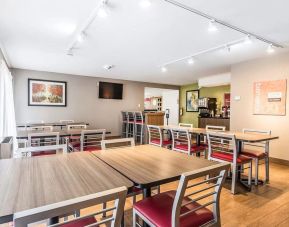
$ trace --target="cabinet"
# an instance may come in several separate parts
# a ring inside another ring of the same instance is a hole
[[[199,121],[198,119],[199,125],[198,123],[200,129],[201,128],[206,128],[206,125],[223,126],[227,127],[226,128],[226,130],[230,130],[230,119],[228,118],[205,118],[199,117]]]

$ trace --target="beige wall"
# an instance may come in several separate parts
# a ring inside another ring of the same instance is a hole
[[[120,110],[134,110],[143,109],[144,101],[144,87],[154,87],[175,89],[179,89],[179,87],[128,81],[110,80],[101,78],[77,76],[71,75],[44,72],[16,69],[12,69],[12,74],[14,78],[14,91],[15,103],[16,119],[17,123],[24,123],[33,120],[43,120],[47,122],[53,122],[58,121],[61,119],[72,119],[78,121],[84,121],[89,123],[92,127],[105,128],[111,131],[113,135],[119,135],[121,130],[120,127]],[[67,107],[38,107],[28,106],[28,78],[55,80],[63,81],[67,81]],[[119,82],[124,84],[123,100],[110,100],[98,99],[98,91],[97,82],[100,81],[104,81]],[[142,108],[137,108],[139,103]]]
[[[253,115],[253,83],[256,81],[261,81],[283,79],[289,79],[289,53],[284,53],[286,54],[274,55],[266,58],[249,61],[232,66],[231,70],[232,74],[231,95],[232,99],[231,104],[231,129],[240,130],[245,127],[249,128],[264,129],[271,129],[273,134],[280,136],[279,140],[271,142],[270,152],[271,152],[270,156],[282,159],[289,160],[289,148],[288,144],[289,136],[289,99],[287,93],[287,105],[286,109],[287,113],[286,116],[275,116]],[[234,100],[234,96],[241,96],[241,101],[236,101]]]

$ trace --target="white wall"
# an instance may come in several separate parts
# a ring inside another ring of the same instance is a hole
[[[164,112],[167,109],[171,110],[170,111],[170,115],[168,124],[174,125],[178,125],[179,121],[179,90],[169,90],[171,91],[166,91],[162,93],[162,107]],[[165,119],[165,125],[166,123],[166,117]]]
[[[253,115],[253,83],[257,81],[263,81],[283,79],[287,79],[287,84],[289,80],[289,52],[261,59],[258,59],[242,63],[232,66],[231,73],[231,98],[232,96],[231,105],[231,130],[242,130],[242,128],[271,129],[273,135],[279,136],[279,139],[271,142],[270,151],[270,156],[281,159],[289,160],[289,150],[288,146],[289,132],[289,105],[288,90],[287,93],[286,112],[286,116],[255,115]],[[238,101],[234,100],[234,96],[239,96],[242,98]]]
[[[12,74],[14,78],[14,90],[16,119],[17,123],[24,123],[31,120],[43,120],[47,122],[53,122],[58,121],[61,119],[72,119],[76,121],[84,121],[89,123],[92,127],[101,128],[105,128],[113,133],[113,135],[119,135],[121,130],[120,127],[120,110],[142,110],[144,103],[144,87],[156,87],[163,88],[178,89],[178,86],[169,86],[157,84],[142,83],[138,82],[105,79],[101,78],[80,76],[71,75],[36,71],[17,69],[13,69]],[[28,78],[67,81],[67,107],[42,107],[28,106]],[[123,100],[112,100],[98,99],[98,91],[97,82],[100,81],[118,82],[124,84]],[[138,106],[140,103],[140,109]]]

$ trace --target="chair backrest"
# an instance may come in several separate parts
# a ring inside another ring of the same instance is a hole
[[[134,112],[130,111],[126,113],[128,114],[128,120],[130,123],[134,123],[135,119],[135,115]]]
[[[191,136],[189,132],[189,129],[182,129],[178,128],[176,129],[171,129],[172,141],[172,150],[178,151],[190,154],[191,146]],[[186,149],[188,150],[185,150]]]
[[[72,123],[76,122],[73,120],[61,120],[58,122],[66,124]]]
[[[81,147],[80,146],[81,151],[83,151],[89,149],[101,149],[101,141],[105,139],[106,129],[99,129],[95,130],[82,130],[80,139]]]
[[[175,197],[173,205],[172,214],[171,226],[176,227],[180,226],[180,218],[194,212],[198,213],[198,210],[206,208],[209,209],[208,206],[212,205],[212,210],[213,216],[212,220],[209,220],[208,226],[221,226],[220,213],[219,203],[221,190],[228,170],[230,168],[230,164],[226,163],[222,163],[211,166],[203,168],[198,170],[185,173],[182,174]],[[208,177],[204,180],[195,182],[189,185],[190,181],[199,178],[204,177],[209,175],[213,177]],[[181,212],[182,207],[187,207],[186,212]],[[190,199],[183,199],[186,197],[190,197]],[[188,188],[191,192],[186,192]],[[202,223],[202,225],[206,223]]]
[[[131,147],[135,146],[135,143],[134,138],[123,138],[119,139],[103,140],[101,142],[101,148],[102,150],[106,150],[107,148],[112,149],[110,148],[125,147],[131,146]]]
[[[123,122],[127,122],[128,120],[128,112],[126,111],[121,111],[122,116],[122,120]]]
[[[233,155],[233,162],[232,162],[235,166],[237,163],[237,159],[239,155],[237,151],[237,147],[236,138],[234,134],[230,134],[222,132],[216,132],[210,131],[212,132],[207,132],[208,146],[208,160],[224,161],[220,159],[216,159],[215,156],[213,158],[213,154],[216,152],[225,154],[229,154]]]
[[[40,153],[45,154],[45,152],[55,152],[55,154],[59,153],[60,152],[63,154],[67,154],[67,145],[65,144],[62,144],[58,145],[49,145],[45,146],[29,147],[21,148],[17,149],[16,153],[20,155],[20,157],[30,157],[34,155],[32,154],[38,154]]]
[[[48,131],[52,132],[53,130],[53,126],[34,126],[30,127],[27,127],[27,130],[30,131]]]
[[[82,124],[78,125],[67,125],[67,130],[72,130],[83,129],[87,129],[87,125],[85,124]]]
[[[143,124],[144,122],[144,117],[142,112],[141,111],[137,111],[135,112],[134,113],[134,119],[135,123]]]
[[[28,136],[28,147],[49,146],[52,145],[58,145],[59,143],[59,132],[43,132],[41,133],[29,133]]]
[[[193,128],[193,124],[185,123],[179,123],[179,127],[182,127]]]
[[[254,143],[249,143],[247,142],[243,143],[244,147],[244,148],[249,147],[255,148],[258,149],[264,150],[265,153],[268,153],[269,151],[269,140],[268,140],[264,142]],[[271,130],[262,130],[252,129],[244,128],[243,131],[243,133],[253,134],[266,135],[271,135]]]
[[[225,131],[226,129],[226,127],[224,126],[218,126],[210,125],[206,125],[206,130],[221,131]]]
[[[114,201],[114,203],[107,203],[112,205],[108,208],[95,211],[95,208],[90,210],[92,210],[95,212],[89,214],[71,219],[51,226],[60,226],[66,224],[72,225],[78,221],[86,219],[93,223],[86,224],[89,226],[101,226],[107,224],[106,226],[117,227],[121,226],[121,221],[124,209],[125,202],[127,191],[127,187],[120,187],[114,189],[80,197],[44,206],[20,212],[14,214],[14,227],[26,227],[30,224],[46,219],[48,219],[65,215],[69,213],[73,213],[75,210],[79,210],[107,202]],[[96,220],[95,217],[97,215],[103,214],[108,211],[113,211],[112,216],[107,217],[100,220]]]
[[[161,147],[163,142],[163,138],[162,131],[159,126],[153,125],[147,125],[148,133],[148,140],[149,144],[159,146]]]

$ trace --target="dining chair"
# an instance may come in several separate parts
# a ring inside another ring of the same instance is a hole
[[[122,129],[122,137],[127,138],[128,136],[128,112],[126,111],[121,111],[121,115],[122,119],[121,117]]]
[[[230,166],[229,164],[221,163],[219,164],[193,171],[184,173],[181,175],[177,190],[173,191],[164,192],[151,197],[146,198],[134,204],[133,209],[133,227],[140,226],[138,218],[140,218],[150,226],[166,227],[170,226],[174,227],[185,226],[187,227],[192,226],[221,226],[220,205],[220,195],[223,184],[224,183],[226,174]],[[209,174],[215,176],[204,180],[198,180],[203,177]],[[212,205],[212,209],[208,208]]]
[[[162,131],[160,127],[155,125],[147,125],[148,133],[148,142],[149,144],[157,146],[162,147],[170,148],[172,145],[172,140],[166,140],[164,139]]]
[[[34,152],[29,156],[37,156],[44,155],[55,154],[55,150],[42,150],[41,152],[41,149],[45,146],[59,145],[60,138],[59,136],[59,132],[39,132],[35,133],[28,133],[28,139],[27,148],[32,147],[40,147],[40,151],[38,152]],[[67,146],[66,142],[64,145]]]
[[[134,114],[134,125],[135,129],[134,130],[135,134],[134,134],[135,136],[134,137],[137,142],[139,138],[140,145],[141,144],[143,144],[144,134],[144,116],[142,112],[140,111],[135,111]]]
[[[70,125],[68,123],[67,127],[67,131],[69,135],[69,131],[80,130],[82,130],[87,129],[87,125],[86,124]],[[80,140],[80,136],[74,135],[71,134],[71,135],[67,137],[67,140],[70,142],[74,141],[77,142]]]
[[[178,128],[176,129],[171,129],[172,141],[172,150],[177,151],[191,155],[199,153],[204,153],[204,157],[205,155],[206,149],[207,148],[201,145],[199,147],[196,143],[192,143],[191,135],[189,131],[189,129],[182,129]]]
[[[65,124],[74,123],[76,121],[72,120],[61,120],[58,122]]]
[[[17,157],[30,157],[46,155],[56,154],[60,153],[65,154],[67,154],[67,145],[65,144],[62,144],[58,145],[52,145],[38,146],[21,148],[17,149],[16,154],[20,155]]]
[[[91,152],[97,150],[101,150],[101,141],[105,139],[106,130],[104,129],[97,129],[95,130],[82,130],[81,133],[80,140],[75,142],[70,143],[70,147],[71,147],[73,151],[86,151]]]
[[[28,210],[22,211],[14,214],[13,219],[13,223],[14,227],[28,227],[28,225],[47,219],[51,219],[55,217],[59,217],[64,215],[68,213],[72,213],[76,210],[79,210],[94,206],[88,214],[61,222],[49,225],[50,227],[54,226],[73,227],[96,226],[103,226],[120,227],[124,209],[125,202],[127,191],[126,186],[117,188],[101,192],[84,196],[71,199]],[[112,205],[108,208],[104,209],[96,210],[95,205],[112,201]],[[96,216],[108,211],[113,213],[108,218],[96,220]]]
[[[53,126],[34,126],[30,127],[27,127],[27,130],[30,131],[48,131],[52,132],[53,130]]]
[[[179,127],[182,127],[193,128],[193,124],[185,123],[179,123]]]
[[[236,194],[236,184],[238,175],[245,164],[248,164],[248,185],[251,186],[252,172],[252,159],[244,155],[238,153],[236,139],[235,135],[221,132],[215,132],[207,132],[208,144],[208,160],[211,160],[221,162],[227,162],[231,163],[232,179],[231,189],[231,193]]]
[[[226,127],[224,126],[206,125],[206,131],[225,131],[226,129]],[[207,140],[206,136],[204,136],[203,140],[204,138],[203,142],[200,143],[204,145],[204,146],[208,146],[207,141]]]
[[[128,136],[126,137],[131,137],[135,138],[135,121],[134,112],[130,111],[128,113]]]
[[[129,147],[135,146],[135,142],[133,138],[120,138],[122,139],[118,139],[102,140],[101,143],[101,148],[102,150],[106,150],[107,148],[111,149],[113,148],[126,147],[131,146]]]
[[[269,183],[269,140],[265,142],[256,143],[252,143],[244,142],[243,145],[242,154],[249,157],[253,159],[255,163],[255,185],[258,185],[259,179],[259,169],[260,161],[263,160],[265,161],[265,182]],[[271,130],[265,130],[247,129],[243,129],[243,133],[248,133],[262,135],[271,135]]]

